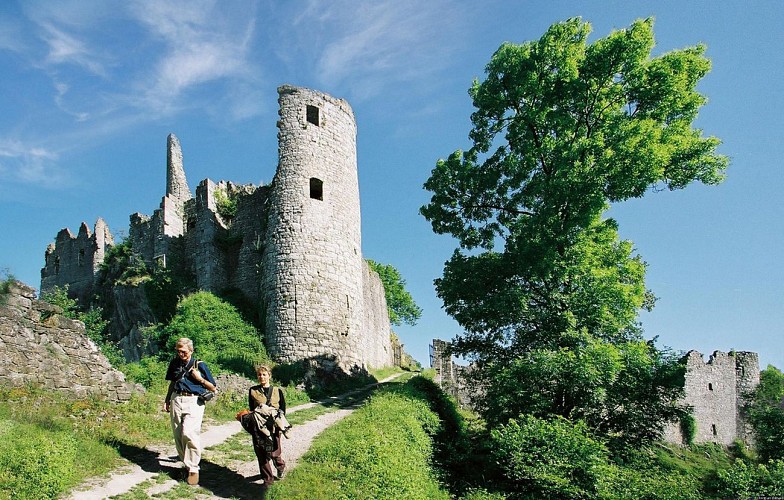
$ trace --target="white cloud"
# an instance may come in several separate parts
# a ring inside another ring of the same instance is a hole
[[[176,108],[178,98],[185,92],[202,84],[222,80],[253,81],[257,79],[247,58],[255,26],[254,17],[241,14],[245,9],[231,9],[214,2],[171,2],[145,1],[136,3],[132,11],[138,19],[151,33],[153,37],[163,42],[164,48],[162,55],[153,66],[155,72],[150,78],[152,85],[148,85],[141,98],[145,105],[161,110]]]
[[[45,62],[52,64],[64,64],[69,63],[78,65],[97,75],[101,76],[105,75],[105,71],[92,52],[84,42],[80,40],[74,35],[69,34],[49,23],[46,23],[41,26],[45,32],[43,36],[49,47],[49,52]]]
[[[393,0],[381,2],[356,2],[349,0],[335,1],[328,4],[314,0],[293,22],[303,34],[298,41],[301,51],[320,46],[315,71],[321,84],[327,87],[342,86],[349,90],[355,100],[371,97],[400,82],[420,79],[443,68],[452,52],[460,49],[442,43],[442,37],[460,28],[467,13],[445,2],[439,1]]]
[[[18,140],[5,140],[0,142],[0,176],[7,181],[25,184],[30,184],[40,187],[51,188],[70,183],[66,173],[61,170],[57,164],[58,154],[40,147],[26,145]]]

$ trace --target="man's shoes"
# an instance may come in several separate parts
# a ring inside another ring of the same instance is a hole
[[[282,480],[284,478],[285,474],[285,470],[281,469],[278,469],[277,472],[277,478],[278,480]]]
[[[187,480],[187,484],[191,485],[193,486],[198,485],[199,479],[199,473],[197,472],[189,472],[188,475]]]

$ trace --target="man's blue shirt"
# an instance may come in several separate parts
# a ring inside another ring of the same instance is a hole
[[[170,363],[168,367],[165,380],[176,380],[174,387],[175,392],[187,392],[195,394],[200,394],[206,391],[206,388],[196,381],[189,375],[184,376],[178,380],[182,371],[186,365],[179,357],[175,357]],[[212,384],[217,386],[213,377],[206,364],[202,361],[197,361],[198,368],[204,378]]]

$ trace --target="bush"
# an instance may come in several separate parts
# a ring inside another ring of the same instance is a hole
[[[194,344],[196,358],[207,363],[210,369],[218,373],[223,370],[240,374],[255,379],[254,364],[260,362],[271,363],[258,332],[254,327],[245,322],[235,308],[209,292],[201,291],[183,298],[179,303],[176,313],[169,324],[161,330],[161,344],[166,346],[167,351],[162,355],[167,359],[171,357],[177,339],[184,337],[190,338]]]
[[[616,500],[673,499],[686,500],[703,498],[699,490],[699,484],[687,475],[673,471],[666,471],[655,468],[646,469],[635,467],[624,467],[613,464],[608,464],[600,468],[599,480],[597,484],[598,497]]]
[[[600,467],[606,462],[607,451],[604,445],[590,436],[587,426],[582,422],[573,423],[559,416],[549,421],[529,415],[522,415],[517,419],[512,419],[505,425],[491,431],[496,461],[501,465],[513,491],[544,497],[588,498],[595,494]]]
[[[784,495],[784,460],[771,461],[766,464],[750,464],[738,459],[731,467],[718,471],[717,492],[720,497],[727,498],[746,498],[766,496],[779,498]]]
[[[124,364],[119,368],[131,382],[142,384],[147,390],[156,387],[161,388],[164,386],[168,387],[168,381],[165,381],[165,376],[168,364],[154,357],[146,357],[137,362]]]

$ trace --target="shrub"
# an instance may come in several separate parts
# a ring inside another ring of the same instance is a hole
[[[130,381],[141,384],[147,389],[166,385],[168,387],[168,382],[164,380],[167,367],[166,363],[154,357],[146,357],[137,362],[121,365],[120,369]]]
[[[604,445],[592,438],[586,425],[580,421],[573,423],[561,417],[547,420],[528,415],[522,415],[517,419],[512,419],[505,425],[491,431],[492,439],[495,446],[494,455],[504,472],[513,491],[545,497],[587,498],[595,493],[599,469],[606,461],[607,451]]]
[[[718,471],[717,492],[720,497],[727,498],[746,498],[767,496],[780,498],[784,493],[784,460],[777,460],[771,461],[766,464],[750,464],[738,459],[731,467]]]
[[[625,467],[614,464],[608,464],[599,468],[597,488],[598,497],[615,500],[672,499],[686,500],[703,498],[699,490],[699,483],[695,482],[693,478],[685,474],[674,471],[667,471],[656,468]]]
[[[185,297],[179,302],[176,313],[169,324],[161,330],[161,344],[166,346],[167,350],[163,355],[168,359],[172,354],[177,339],[184,337],[190,338],[194,344],[196,358],[207,363],[210,368],[217,373],[224,370],[255,378],[253,365],[258,362],[270,362],[268,355],[259,334],[255,328],[244,321],[235,308],[209,292],[201,291]]]
[[[697,431],[696,421],[692,414],[690,413],[683,415],[680,419],[680,429],[684,445],[692,445]]]

